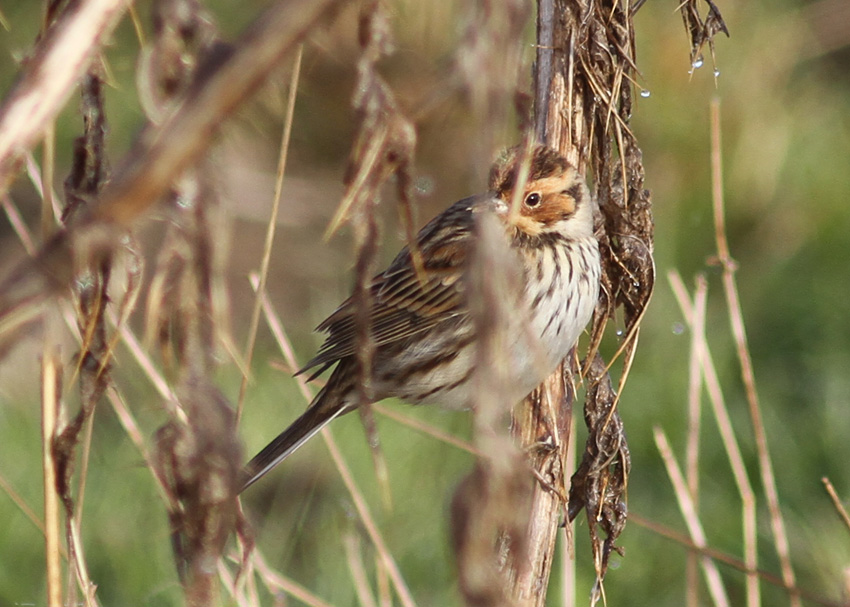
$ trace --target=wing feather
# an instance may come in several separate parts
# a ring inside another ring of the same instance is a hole
[[[424,267],[420,275],[414,267],[408,247],[404,248],[385,271],[374,278],[371,285],[372,303],[370,318],[372,337],[378,350],[386,344],[411,337],[449,319],[468,314],[461,281],[473,236],[474,208],[485,200],[487,196],[478,196],[459,201],[428,223],[417,235],[417,245],[422,254]],[[314,358],[309,361],[299,373],[315,368],[314,377],[342,358],[353,355],[356,349],[356,332],[353,301],[350,297],[316,329],[329,334]]]

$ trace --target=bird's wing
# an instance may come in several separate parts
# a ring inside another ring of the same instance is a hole
[[[374,278],[371,286],[372,304],[370,312],[371,337],[376,347],[426,331],[441,322],[467,313],[462,277],[473,236],[473,208],[480,198],[474,197],[456,203],[424,227],[417,236],[417,244],[422,260],[420,272],[415,268],[409,249],[405,247],[386,270]],[[335,312],[319,325],[318,330],[329,333],[326,340],[314,358],[310,360],[300,372],[315,368],[314,377],[343,357],[354,354],[357,344],[354,300],[350,297]]]

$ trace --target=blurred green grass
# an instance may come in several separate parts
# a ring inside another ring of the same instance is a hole
[[[819,50],[827,41],[812,16],[819,3],[763,1],[719,4],[733,37],[717,41],[717,86],[710,59],[690,77],[685,36],[673,3],[648,2],[637,15],[638,59],[649,98],[636,98],[632,125],[642,146],[656,217],[657,290],[642,329],[640,348],[621,405],[633,458],[629,505],[637,513],[682,531],[684,527],[652,438],[652,427],[663,426],[682,460],[686,422],[688,334],[675,329],[683,321],[667,285],[666,272],[677,269],[688,282],[699,271],[709,276],[708,335],[751,478],[759,497],[760,564],[778,572],[718,270],[705,264],[714,251],[710,195],[708,103],[715,95],[721,99],[726,204],[730,239],[768,436],[800,586],[835,599],[850,558],[850,542],[820,485],[821,476],[830,476],[840,495],[850,499],[850,372],[850,271],[850,179],[850,35],[830,53]],[[316,35],[306,52],[283,211],[270,282],[272,297],[303,361],[319,343],[309,330],[343,299],[350,283],[350,244],[344,235],[325,244],[318,239],[338,200],[340,177],[352,130],[349,101],[353,75],[354,22],[349,10],[330,31]],[[83,523],[86,554],[102,605],[178,605],[183,601],[170,555],[168,521],[148,470],[106,404],[97,413]],[[393,512],[382,511],[370,459],[356,415],[332,425],[415,597],[421,606],[458,604],[453,559],[448,540],[448,499],[473,460],[470,456],[384,419],[378,420],[395,502]],[[335,605],[356,604],[340,536],[360,532],[348,497],[318,438],[246,494],[246,507],[269,562]],[[231,273],[235,341],[242,343],[250,294],[244,275],[259,263],[263,210],[268,208],[281,116],[282,84],[272,83],[226,127],[219,155],[225,165],[222,201],[235,215]],[[0,364],[0,473],[37,513],[41,505],[36,349],[26,344]],[[411,101],[437,85],[461,36],[457,3],[421,3],[399,0],[391,6],[398,51],[382,68],[402,99]],[[483,187],[482,162],[468,162],[474,143],[473,121],[457,98],[422,119],[417,168],[425,184],[419,217],[424,221],[454,200]],[[681,606],[684,595],[684,549],[632,523],[621,539],[627,554],[608,575],[606,588],[609,605]],[[0,497],[0,605],[44,601],[41,533],[4,493]],[[270,364],[279,358],[265,333],[261,338],[241,431],[249,456],[288,423],[305,405],[291,378]],[[712,547],[741,554],[740,503],[711,417],[703,417],[701,515]],[[111,158],[120,159],[142,121],[132,82],[138,43],[126,19],[107,53],[116,86],[108,91]],[[120,348],[114,375],[149,438],[164,420],[157,398]],[[8,58],[27,52],[38,28],[39,4],[27,1],[3,9],[12,30],[0,33],[0,51]],[[68,168],[71,140],[81,128],[73,99],[57,124],[57,189]],[[258,12],[261,2],[235,3],[208,3],[220,27],[232,36]],[[463,436],[470,430],[467,414],[405,407],[406,411]],[[593,574],[584,523],[576,529],[580,600],[588,594]],[[38,215],[36,195],[22,178],[12,194],[34,223]],[[742,604],[743,575],[722,569],[734,604]],[[232,366],[222,368],[219,385],[235,401],[239,375]],[[6,92],[14,78],[14,61],[0,62],[0,86]],[[784,593],[762,583],[764,605],[784,604]],[[395,228],[385,229],[385,260],[400,246]],[[8,224],[1,222],[2,256],[14,249]],[[556,605],[559,582],[554,576],[549,605]],[[364,558],[371,572],[375,554],[364,547]],[[392,227],[395,211],[388,206],[385,216]]]

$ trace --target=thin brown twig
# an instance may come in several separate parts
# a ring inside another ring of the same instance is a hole
[[[391,419],[396,422],[418,431],[437,440],[477,456],[482,455],[478,449],[472,444],[466,441],[448,433],[429,423],[412,417],[401,412],[396,411],[379,403],[371,405],[375,411],[380,414]]]
[[[119,232],[116,227],[129,225],[136,217],[156,203],[172,186],[177,178],[204,154],[222,122],[263,83],[270,71],[325,18],[329,17],[343,4],[342,0],[293,0],[271,5],[237,41],[233,53],[220,53],[211,58],[187,91],[178,108],[158,124],[149,124],[141,133],[134,147],[92,207],[73,227],[50,240],[34,260],[27,260],[15,268],[0,289],[0,317],[5,325],[14,328],[16,324],[7,324],[7,318],[44,301],[48,295],[67,286],[73,278],[73,261],[82,246],[92,254],[112,250]],[[9,116],[0,111],[0,137],[6,137],[2,128]],[[0,146],[0,193],[3,189],[2,145]],[[89,4],[107,0],[89,0]]]
[[[53,188],[55,169],[55,123],[51,121],[45,128],[42,153],[43,181],[47,187],[43,188],[41,204],[41,221],[40,225],[42,241],[46,241],[53,233],[56,220],[55,210],[55,193]]]
[[[736,265],[730,254],[726,233],[723,188],[720,112],[719,100],[714,98],[711,103],[711,138],[712,196],[718,257],[723,270],[722,279],[728,307],[730,324],[735,341],[752,424],[759,464],[759,469],[766,496],[777,555],[779,560],[783,578],[788,588],[796,588],[796,579],[791,563],[789,542],[779,502],[779,497],[765,429],[756,388],[752,360],[749,352],[741,305],[735,278]],[[791,607],[801,607],[800,597],[791,591],[790,601]]]
[[[21,242],[27,254],[31,256],[37,252],[37,248],[21,215],[19,210],[7,193],[4,193],[0,199],[9,221],[16,235]]]
[[[470,442],[453,435],[426,421],[414,417],[401,411],[396,410],[381,403],[372,403],[372,408],[375,412],[396,422],[444,443],[474,455],[480,455],[479,451]],[[270,366],[290,374],[294,374],[299,370],[282,361],[273,361]],[[320,388],[326,385],[320,378],[312,380],[313,385]]]
[[[244,367],[236,409],[236,419],[238,423],[242,415],[261,312],[261,294],[265,292],[272,251],[276,230],[284,176],[286,168],[293,121],[295,103],[297,94],[303,50],[303,45],[299,45],[293,62],[293,71],[290,79],[286,111],[283,131],[281,139],[279,157],[274,190],[272,207],[267,225],[267,229],[259,274],[259,285],[256,293],[249,326],[247,341],[243,357]]]

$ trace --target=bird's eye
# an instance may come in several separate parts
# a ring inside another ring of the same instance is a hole
[[[529,207],[536,207],[541,203],[542,199],[540,193],[535,192],[528,195],[525,200],[525,204]]]

